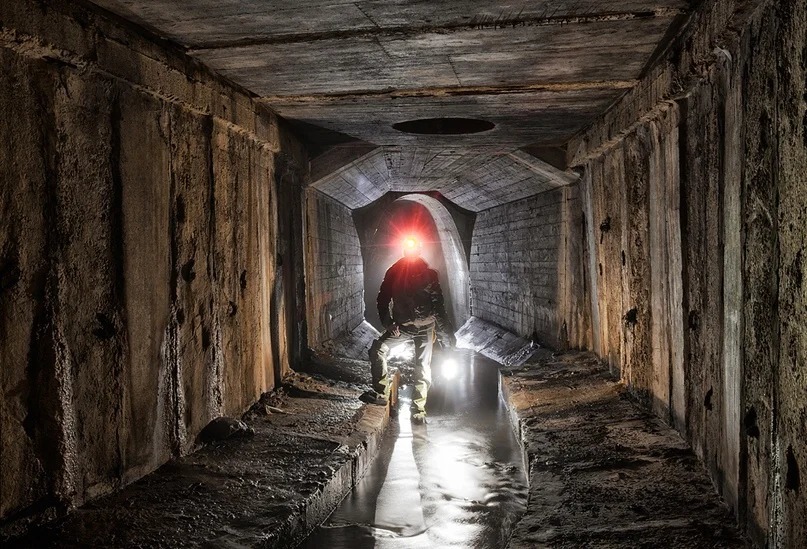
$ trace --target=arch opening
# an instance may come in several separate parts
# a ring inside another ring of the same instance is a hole
[[[365,309],[365,319],[379,330],[383,329],[376,308],[376,297],[386,270],[402,256],[404,240],[413,235],[423,244],[422,256],[430,266],[438,271],[448,314],[456,329],[468,319],[470,310],[469,266],[464,242],[456,222],[448,208],[439,199],[423,194],[406,194],[398,197],[389,197],[372,206],[358,217],[357,224],[361,236],[364,267]]]

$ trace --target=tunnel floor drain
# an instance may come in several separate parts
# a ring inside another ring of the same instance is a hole
[[[397,123],[392,126],[396,130],[407,133],[433,135],[450,135],[473,134],[488,131],[494,128],[495,124],[484,120],[464,118],[431,118],[414,120]]]

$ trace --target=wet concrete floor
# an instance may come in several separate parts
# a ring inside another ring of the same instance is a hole
[[[400,403],[400,415],[385,434],[387,407],[362,404],[358,397],[368,386],[357,381],[328,379],[300,373],[290,375],[276,391],[263,397],[244,417],[255,436],[209,443],[191,455],[179,458],[123,489],[93,501],[62,518],[18,536],[5,537],[0,524],[0,546],[27,548],[297,547],[350,548],[466,547],[523,549],[634,548],[714,549],[747,547],[727,506],[718,498],[702,464],[678,434],[641,406],[592,353],[574,351],[559,353],[542,350],[523,363],[500,366],[465,350],[454,381],[443,380],[440,357],[435,357],[434,385],[429,398],[430,423],[424,427],[409,424],[407,400]],[[508,416],[518,425],[530,478],[529,498],[521,462],[522,451],[512,434]],[[359,380],[368,374],[367,362],[353,361],[341,377]],[[411,372],[401,367],[404,382]],[[506,397],[507,409],[497,395]]]
[[[528,490],[519,447],[510,426],[504,405],[499,396],[497,364],[470,351],[456,351],[456,377],[447,380],[442,357],[435,355],[432,386],[427,407],[429,417],[427,426],[410,424],[409,416],[411,385],[402,387],[397,419],[393,420],[378,456],[369,471],[324,524],[316,529],[301,547],[310,548],[355,548],[504,547],[515,524],[525,512]]]

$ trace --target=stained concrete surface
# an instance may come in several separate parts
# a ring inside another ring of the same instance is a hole
[[[285,266],[302,260],[302,250],[284,230],[294,211],[282,198],[296,192],[307,160],[300,145],[273,113],[182,54],[71,1],[41,3],[16,0],[0,3],[0,263],[0,529],[51,517],[129,484],[171,459],[192,451],[198,430],[218,415],[240,415],[287,372],[296,355],[280,336],[291,324],[298,303],[278,297],[294,283],[275,262],[285,254]]]
[[[305,233],[306,257],[306,294],[308,347],[319,348],[326,342],[338,338],[363,322],[364,300],[363,292],[364,270],[361,255],[360,239],[348,208],[334,199],[311,187],[305,191],[306,228]]]
[[[534,354],[540,351],[540,347],[536,342],[524,337],[519,336],[497,325],[477,317],[473,316],[456,332],[457,346],[464,349],[470,349],[501,364],[509,366],[517,366],[523,364]]]
[[[691,4],[683,0],[577,1],[520,0],[499,2],[452,0],[436,4],[413,0],[347,2],[340,0],[285,2],[215,2],[196,0],[183,4],[129,0],[94,0],[96,4],[182,46],[195,59],[260,97],[261,102],[291,121],[314,142],[330,131],[356,143],[370,143],[387,148],[319,186],[347,207],[362,207],[387,191],[438,190],[464,208],[477,211],[564,184],[562,177],[548,177],[549,167],[520,149],[537,143],[561,146],[632,86],[684,21]],[[393,129],[393,124],[422,117],[478,117],[496,125],[493,130],[468,135],[413,135]]]
[[[357,383],[369,383],[369,365],[367,361],[369,349],[372,343],[380,334],[370,323],[364,321],[353,329],[336,338],[327,340],[316,350],[311,349],[309,359],[302,367],[303,371],[312,374],[321,375],[342,381]]]
[[[584,198],[588,236],[589,286],[593,288],[594,350],[617,370],[632,392],[681,431],[708,469],[713,481],[757,546],[803,547],[807,542],[807,499],[798,479],[807,464],[807,286],[803,281],[807,236],[807,148],[805,119],[807,83],[807,4],[801,0],[785,0],[742,4],[721,0],[703,4],[689,31],[675,45],[676,53],[631,90],[596,124],[568,144],[585,169]]]
[[[689,7],[683,0],[571,1],[522,0],[497,2],[451,0],[437,4],[407,0],[391,2],[333,0],[296,2],[293,7],[281,2],[214,2],[195,0],[180,8],[173,2],[145,2],[138,0],[95,0],[97,4],[190,48],[190,54],[237,84],[269,99],[268,103],[284,117],[301,120],[379,144],[425,141],[393,130],[390,124],[419,117],[427,107],[438,115],[451,110],[475,111],[483,103],[515,88],[522,100],[488,113],[496,124],[503,122],[511,139],[505,152],[538,141],[562,142],[592,119],[638,77],[670,29],[677,29]],[[416,90],[424,95],[417,103],[371,100],[381,92]],[[501,143],[502,133],[463,136],[448,147]],[[551,101],[555,108],[543,111],[552,124],[535,124],[530,107]],[[346,116],[344,110],[353,104],[362,106],[355,116]],[[530,86],[554,85],[549,95]],[[329,109],[335,100],[339,102],[339,114]],[[463,93],[446,98],[454,89]]]
[[[80,547],[287,547],[293,545],[326,517],[363,473],[377,449],[388,420],[386,407],[364,405],[357,398],[364,388],[358,385],[332,381],[323,381],[301,374],[293,374],[279,390],[264,396],[245,416],[246,423],[255,430],[254,436],[213,443],[191,455],[171,462],[141,480],[114,494],[97,500],[75,511],[65,519],[35,531],[24,537],[4,541],[4,548]]]
[[[565,187],[491,208],[478,214],[473,236],[470,259],[471,291],[474,315],[501,326],[517,334],[526,335],[554,348],[589,347],[588,297],[582,259],[581,203],[578,184]]]
[[[13,472],[0,478],[0,516],[35,515],[48,505],[73,506],[114,490],[191,448],[196,430],[222,409],[240,414],[289,364],[286,339],[267,342],[265,330],[252,338],[240,326],[255,327],[281,309],[297,310],[277,281],[304,284],[270,260],[298,247],[282,235],[296,202],[265,191],[273,184],[289,193],[288,179],[270,177],[282,150],[304,161],[304,154],[264,104],[283,106],[278,95],[256,101],[188,57],[175,45],[74,2],[14,0],[0,4],[4,76],[1,109],[9,121],[2,202],[8,211],[0,256],[3,359],[2,460]],[[806,3],[799,0],[713,0],[692,4],[691,23],[655,65],[648,62],[637,80],[481,85],[475,80],[444,88],[379,89],[367,94],[340,91],[288,99],[298,118],[368,139],[394,135],[402,152],[386,156],[411,191],[436,182],[407,170],[441,171],[457,157],[477,157],[479,143],[507,153],[533,136],[550,138],[592,182],[586,219],[563,222],[585,223],[592,304],[593,349],[620,366],[626,381],[657,412],[671,415],[759,545],[795,546],[805,539],[803,474],[805,458],[805,240],[804,33]],[[388,124],[402,117],[448,114],[496,119],[497,129],[462,141],[392,134]],[[476,208],[518,195],[497,184],[514,164],[499,161],[476,192],[465,183],[445,187]],[[518,76],[536,50],[487,52],[479,77],[490,76],[490,68]],[[508,36],[501,19],[471,16],[469,25],[435,21],[450,36]],[[361,29],[346,24],[343,43],[375,37],[397,47],[413,37],[394,38],[395,28],[372,28],[362,19]],[[427,3],[401,1],[426,11],[378,7],[426,36]],[[679,251],[674,230],[658,231],[662,213],[686,224]],[[683,280],[666,279],[662,265],[681,251]],[[262,14],[282,29],[298,13],[292,9]],[[540,266],[541,257],[520,265],[515,253],[506,259],[513,271]],[[681,200],[654,201],[661,188],[673,193],[681,181]],[[664,333],[667,317],[686,321],[684,331]],[[440,74],[412,72],[412,86],[423,85]],[[343,189],[359,200],[365,182],[358,179]],[[679,281],[685,290],[683,315],[667,309],[666,303],[681,303]],[[257,174],[267,183],[248,190],[239,184]],[[248,247],[233,251],[231,243],[260,234]],[[243,17],[231,13],[230,29],[242,29]],[[568,20],[547,21],[562,36]],[[356,307],[341,311],[345,320],[362,316]],[[290,40],[298,45],[312,36],[302,31]],[[629,26],[659,23],[668,13]],[[646,2],[620,2],[630,12]],[[241,377],[240,359],[255,370]],[[514,312],[529,320],[530,305]],[[424,138],[437,147],[412,147]],[[273,322],[274,336],[285,331]]]
[[[669,427],[639,407],[594,355],[577,351],[558,355],[540,348],[502,367],[468,350],[456,352],[464,361],[465,375],[450,383],[442,379],[441,356],[436,356],[428,426],[411,428],[406,422],[407,401],[401,401],[402,418],[394,425],[389,439],[381,441],[388,415],[385,407],[363,405],[357,398],[363,385],[297,374],[254,406],[245,417],[255,436],[210,444],[194,454],[172,462],[124,490],[88,504],[61,521],[5,544],[9,547],[152,547],[293,546],[330,514],[354,484],[359,487],[306,546],[387,547],[569,547],[744,547],[728,509],[719,499],[701,465],[687,444]],[[498,349],[503,356],[521,356],[518,337],[505,347],[495,335],[481,338],[480,347]],[[367,364],[353,359],[351,376],[366,376]],[[351,342],[344,343],[341,352],[361,344],[361,330]],[[477,321],[477,333],[490,335],[494,330]],[[381,458],[370,466],[370,459],[378,452]],[[364,470],[371,471],[365,480],[358,482]]]
[[[330,164],[337,169],[316,177],[312,172],[312,186],[350,208],[360,208],[372,204],[369,211],[379,203],[378,198],[389,192],[437,191],[446,199],[462,208],[476,212],[574,183],[577,179],[576,175],[563,171],[522,150],[479,151],[471,157],[451,148],[445,136],[445,146],[437,145],[442,136],[435,135],[431,142],[409,147],[393,146],[380,146],[348,162],[351,156],[343,155],[344,165]],[[434,107],[434,115],[443,117],[460,116],[461,110],[454,112],[440,105]],[[490,106],[491,111],[501,110],[512,106],[512,100],[505,104]],[[480,108],[474,116],[488,118]],[[338,111],[344,116],[354,116],[343,108]],[[546,101],[540,101],[542,109],[550,108]],[[363,102],[353,107],[358,111],[365,106]],[[535,111],[530,119],[536,119],[541,115]],[[391,116],[388,124],[400,119]],[[496,133],[505,133],[505,129],[499,128]]]
[[[745,540],[739,535],[728,507],[722,503],[701,464],[683,439],[670,427],[636,404],[622,385],[610,376],[607,368],[593,354],[575,351],[557,355],[545,349],[521,366],[502,367],[501,389],[523,446],[523,458],[529,472],[529,501],[525,517],[518,523],[510,543],[510,548],[646,547],[705,548],[746,547]]]

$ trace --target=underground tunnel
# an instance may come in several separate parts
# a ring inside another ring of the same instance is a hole
[[[807,547],[807,283],[807,7],[802,0],[447,0],[443,2],[356,0],[187,0],[2,0],[0,14],[0,542],[5,547],[482,547],[743,547]]]

